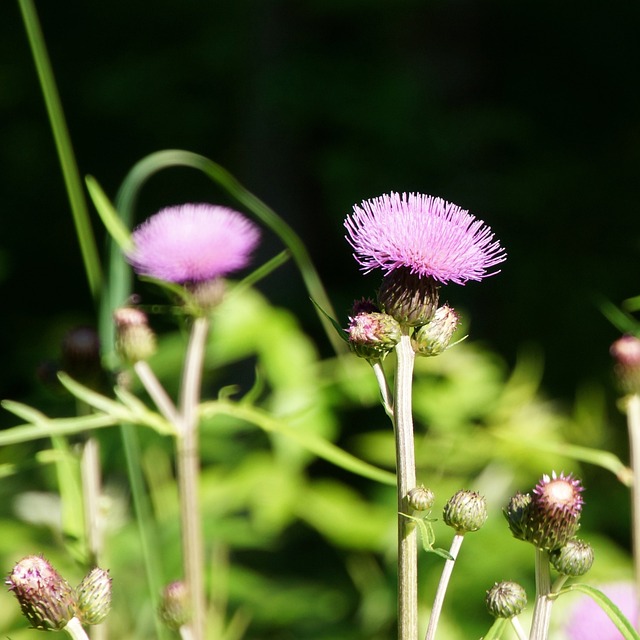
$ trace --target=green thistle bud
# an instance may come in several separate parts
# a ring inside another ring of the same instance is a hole
[[[378,293],[378,301],[383,311],[397,320],[401,325],[415,327],[427,324],[433,317],[438,306],[438,286],[435,280],[429,277],[421,277],[417,274],[412,274],[408,268],[399,268],[392,271],[384,277],[381,287]]]
[[[457,534],[476,531],[482,527],[487,518],[486,502],[484,497],[475,492],[467,490],[460,490],[448,501],[443,510],[443,520],[449,526],[455,529]]]
[[[429,322],[418,329],[412,338],[412,343],[415,353],[422,356],[436,356],[441,354],[447,349],[456,330],[459,324],[459,316],[452,308],[445,304],[437,309],[433,317]]]
[[[573,539],[568,541],[565,545],[551,552],[550,557],[551,563],[558,572],[571,577],[577,577],[583,575],[589,571],[594,561],[594,551],[590,544],[582,540],[577,539]]]
[[[82,623],[93,625],[101,623],[109,613],[111,606],[111,598],[112,580],[109,575],[108,571],[96,567],[89,572],[82,581],[76,590],[78,602],[78,617]]]
[[[528,541],[528,532],[530,525],[531,495],[527,494],[516,493],[510,500],[508,505],[504,512],[509,527],[514,537],[521,540]]]
[[[487,609],[491,615],[497,618],[511,618],[520,614],[526,605],[527,601],[526,593],[523,587],[517,583],[510,581],[504,581],[499,583],[495,583],[493,587],[487,591],[486,602]]]
[[[634,336],[626,335],[614,342],[610,349],[610,352],[615,361],[614,371],[617,379],[622,390],[625,394],[640,394],[640,339]]]
[[[149,326],[146,314],[138,309],[127,307],[123,307],[114,312],[114,318],[116,333],[116,348],[125,361],[134,363],[142,360],[146,360],[154,354],[156,349],[156,341],[155,336]]]
[[[190,600],[188,594],[186,586],[182,581],[176,581],[167,585],[163,591],[161,601],[159,613],[162,620],[169,628],[176,630],[190,622],[191,618]]]
[[[72,588],[51,565],[47,560],[40,556],[28,556],[19,561],[14,567],[6,582],[9,588],[17,598],[23,613],[33,628],[44,630],[62,630],[76,614],[76,598]]]
[[[434,502],[435,498],[434,492],[422,485],[410,490],[407,495],[407,504],[413,509],[417,511],[425,511],[431,508]]]
[[[377,312],[361,313],[351,317],[347,331],[349,335],[349,344],[353,351],[360,357],[368,359],[383,359],[392,350],[399,341],[401,336],[401,328],[397,321],[387,314]]]

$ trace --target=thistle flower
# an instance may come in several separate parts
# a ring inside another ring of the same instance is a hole
[[[134,248],[127,254],[127,258],[137,273],[177,284],[198,283],[224,276],[247,265],[251,253],[259,241],[259,229],[241,214],[225,207],[202,204],[187,204],[163,209],[149,218],[134,230],[132,237]]]
[[[590,596],[582,596],[577,602],[572,611],[565,629],[566,635],[569,640],[620,640],[623,636],[608,616]],[[619,582],[601,586],[600,590],[607,595],[635,627],[639,613],[635,585],[631,582]]]
[[[16,564],[5,582],[18,600],[23,614],[34,629],[49,630],[62,630],[76,614],[76,599],[73,589],[69,584],[53,567],[47,560],[40,556],[33,555],[25,557]]]
[[[443,284],[450,282],[462,284],[469,280],[479,280],[496,272],[486,271],[506,260],[506,254],[488,226],[467,211],[440,198],[415,193],[405,194],[392,193],[354,205],[352,215],[347,217],[344,223],[348,233],[346,237],[354,250],[354,257],[366,274],[379,267],[386,275],[403,267],[422,278],[431,278]]]
[[[553,551],[562,547],[575,536],[578,529],[583,502],[581,495],[583,488],[579,480],[574,478],[570,474],[566,477],[562,472],[558,477],[554,471],[551,477],[545,474],[530,494],[516,494],[510,501],[505,513],[510,529],[515,537],[529,542],[542,549]]]
[[[499,583],[495,583],[493,587],[487,591],[487,595],[485,600],[489,613],[496,618],[511,618],[520,614],[528,602],[525,590],[520,584],[510,581],[504,581]]]

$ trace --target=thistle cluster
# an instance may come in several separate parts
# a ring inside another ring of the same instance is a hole
[[[5,581],[9,589],[13,592],[19,602],[22,612],[33,628],[43,630],[62,630],[74,618],[85,624],[93,625],[101,623],[107,617],[111,604],[111,587],[112,581],[107,571],[96,567],[89,572],[75,590],[43,556],[26,556],[16,564]]]
[[[558,476],[554,471],[551,477],[545,474],[530,494],[515,493],[504,512],[511,532],[516,538],[529,542],[538,548],[552,552],[557,551],[573,540],[579,528],[583,501],[581,494],[583,490],[581,482],[570,474],[566,476],[562,473]]]

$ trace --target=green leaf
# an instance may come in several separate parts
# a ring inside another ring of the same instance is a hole
[[[296,429],[286,424],[282,418],[275,419],[259,409],[243,404],[237,404],[223,400],[204,402],[200,407],[200,413],[202,417],[212,417],[219,414],[232,416],[253,424],[268,432],[278,433],[290,438],[316,455],[348,471],[385,484],[396,486],[396,475],[376,467],[357,458],[328,441],[321,438],[314,434]]]
[[[625,640],[640,640],[640,636],[631,623],[614,603],[600,590],[585,584],[577,583],[558,591],[557,596],[574,591],[579,591],[591,597],[607,615],[615,625],[622,635]]]
[[[87,175],[86,180],[87,188],[99,215],[108,232],[125,253],[133,249],[133,244],[130,232],[122,222],[115,208],[108,198],[95,178]]]
[[[400,512],[401,515],[415,522],[417,525],[421,535],[421,539],[424,551],[428,553],[433,553],[447,560],[454,560],[453,556],[447,551],[441,548],[434,548],[435,536],[431,522],[428,516],[418,517]]]
[[[349,342],[349,338],[348,334],[335,319],[328,314],[313,298],[310,298],[312,303],[313,303],[321,314],[331,323],[338,334],[342,339],[344,341],[347,343]]]

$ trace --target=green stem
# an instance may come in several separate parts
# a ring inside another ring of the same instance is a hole
[[[138,377],[147,392],[163,416],[174,425],[178,425],[180,419],[177,410],[169,396],[158,380],[150,366],[146,361],[139,361],[132,365]]]
[[[547,551],[540,549],[536,549],[535,562],[536,594],[536,599],[530,633],[529,640],[547,640],[548,636],[551,613],[551,608],[553,604],[549,555]]]
[[[89,640],[88,636],[84,630],[78,618],[73,617],[67,624],[64,629],[73,640]]]
[[[517,636],[518,640],[526,640],[526,634],[517,616],[515,616],[511,618],[510,617],[509,621],[514,631]]]
[[[201,526],[198,483],[199,479],[198,416],[202,370],[209,324],[208,318],[200,317],[194,320],[186,356],[180,396],[180,433],[177,439],[177,459],[182,529],[183,559],[187,588],[191,598],[193,618],[191,626],[194,640],[204,640],[206,604],[204,584],[204,552]]]
[[[41,86],[61,166],[83,259],[90,290],[94,300],[98,300],[102,283],[102,275],[99,257],[91,225],[81,179],[75,159],[61,103],[37,14],[32,0],[18,0]]]
[[[632,541],[636,588],[637,595],[640,603],[640,395],[634,394],[627,399],[626,411],[630,446],[630,458],[633,477],[633,483],[631,489],[632,515]]]
[[[457,533],[454,537],[449,551],[451,558],[446,560],[442,573],[434,601],[432,610],[426,635],[426,640],[434,640],[436,636],[436,632],[445,596],[455,563],[465,535],[461,533]]]
[[[406,498],[409,491],[416,486],[416,479],[412,407],[412,379],[415,356],[408,333],[404,333],[396,347],[397,358],[394,397],[394,427],[396,443],[397,498],[398,510],[398,640],[417,640],[418,635],[417,594],[417,537],[414,522],[400,514],[407,511]]]

